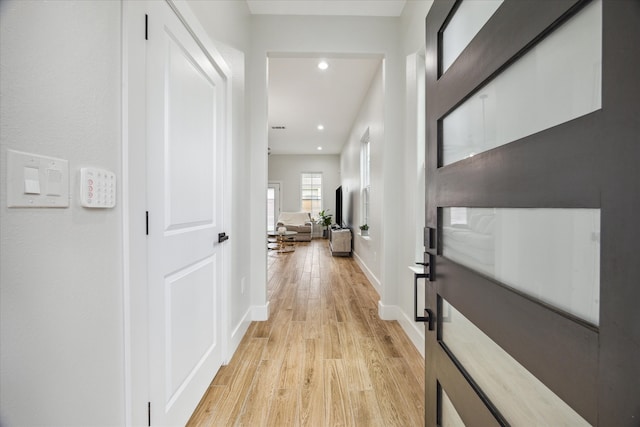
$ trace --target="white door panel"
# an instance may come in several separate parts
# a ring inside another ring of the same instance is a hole
[[[213,225],[215,217],[214,202],[216,195],[214,181],[216,170],[215,157],[215,120],[216,82],[209,78],[215,70],[203,70],[180,42],[169,32],[168,43],[168,56],[166,88],[168,99],[166,115],[168,136],[165,149],[167,154],[166,196],[165,200],[167,212],[166,221],[167,230],[198,225]]]
[[[217,260],[215,256],[206,259],[168,276],[165,280],[165,314],[166,324],[165,331],[166,365],[166,396],[170,396],[169,401],[178,397],[182,388],[187,386],[192,377],[197,374],[198,369],[215,349],[217,343],[216,324],[216,297],[213,287],[208,285],[214,281],[217,269]]]
[[[161,1],[150,1],[147,52],[147,202],[149,214],[148,256],[150,401],[152,425],[185,425],[223,361],[223,349],[221,344],[222,308],[221,298],[224,273],[223,246],[218,243],[218,233],[223,233],[223,151],[226,96],[223,76],[187,30],[168,3]]]

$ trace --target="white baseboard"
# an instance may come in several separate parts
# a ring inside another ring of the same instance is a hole
[[[253,306],[250,308],[251,312],[251,320],[254,321],[264,321],[268,320],[269,316],[269,303],[268,301],[265,305],[259,306]]]
[[[269,312],[269,302],[263,306],[254,306],[250,307],[232,331],[228,344],[227,355],[227,364],[237,349],[240,343],[247,331],[252,321],[261,321],[268,320]]]
[[[371,271],[355,251],[353,253],[354,258],[367,278],[371,283],[374,287],[380,296],[382,294],[382,290],[381,283],[379,280]]]
[[[393,305],[384,305],[382,301],[378,301],[378,311],[379,317],[383,320],[397,320],[402,328],[413,344],[423,357],[425,356],[425,337],[423,324],[414,322],[412,317],[406,314],[399,306]]]
[[[252,320],[250,315],[251,313],[251,309],[248,309],[245,314],[237,325],[233,330],[228,344],[228,348],[226,362],[227,364],[231,359],[231,358],[237,349],[244,336],[247,331],[250,324]]]

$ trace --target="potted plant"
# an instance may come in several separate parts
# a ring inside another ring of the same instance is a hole
[[[321,210],[318,214],[318,218],[316,222],[324,227],[323,234],[323,238],[327,238],[328,234],[328,227],[331,225],[332,221],[332,214],[328,214],[328,209],[326,210]]]
[[[369,234],[369,228],[368,224],[364,224],[360,226],[359,227],[361,231],[361,235],[364,236],[368,236]]]

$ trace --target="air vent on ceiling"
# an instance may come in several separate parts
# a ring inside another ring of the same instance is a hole
[[[284,126],[272,126],[272,129],[277,130],[283,130],[287,128]]]

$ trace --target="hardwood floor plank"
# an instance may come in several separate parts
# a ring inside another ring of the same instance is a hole
[[[255,378],[250,389],[248,390],[248,394],[251,398],[247,399],[238,421],[237,425],[250,427],[266,425],[266,421],[268,416],[271,405],[274,399],[277,388],[278,376],[280,369],[281,361],[275,360],[262,360],[259,365],[256,371]]]
[[[323,354],[325,359],[342,359],[342,351],[338,329],[337,322],[330,322],[323,326],[323,335],[324,345]]]
[[[271,323],[266,321],[261,321],[263,322],[256,322],[256,326],[254,331],[253,333],[253,337],[258,338],[266,338],[270,337]]]
[[[305,331],[305,339],[314,339],[322,337],[322,303],[320,298],[309,298],[307,306],[307,315],[305,323],[306,326]]]
[[[389,321],[383,321],[378,317],[377,310],[370,308],[365,308],[363,311],[363,315],[367,316],[368,324],[372,331],[377,343],[379,344],[384,353],[385,357],[399,357],[401,356],[394,340],[394,336],[390,333],[388,326]]]
[[[257,370],[258,364],[254,362],[242,362],[236,371],[236,374],[231,384],[226,387],[226,391],[219,404],[213,420],[213,425],[230,425],[239,417],[246,401],[249,391],[254,380],[255,374]]]
[[[387,360],[382,355],[378,345],[372,337],[365,337],[360,339],[365,353],[364,357],[366,362],[367,368],[372,381],[373,387],[384,422],[385,426],[408,426],[412,425],[411,418],[406,412],[405,407],[406,406],[402,400],[402,390],[398,388],[391,373],[387,367]]]
[[[395,337],[395,342],[401,355],[409,366],[409,371],[415,378],[422,389],[424,389],[425,379],[425,364],[424,359],[419,352],[407,337],[400,324],[396,321],[391,321],[388,328]]]
[[[300,406],[299,425],[312,427],[324,425],[324,397],[323,362],[321,346],[321,340],[317,339],[307,339],[305,342],[305,356],[303,364],[303,372],[302,383],[300,386]]]
[[[373,332],[356,299],[351,297],[349,300],[349,308],[353,322],[354,330],[358,335],[363,336],[369,337],[373,336]]]
[[[276,396],[270,409],[266,425],[269,426],[293,426],[297,425],[298,411],[298,395],[297,390],[287,389],[280,389],[276,391]]]
[[[298,288],[296,292],[295,300],[292,317],[292,321],[305,321],[307,315],[308,297],[309,293],[308,288]]]
[[[323,326],[333,321],[336,322],[337,318],[335,304],[335,300],[332,294],[329,290],[325,296],[321,298],[322,308],[322,320]]]
[[[424,360],[396,321],[382,321],[377,314],[379,297],[353,258],[339,258],[330,256],[327,240],[318,239],[308,243],[297,243],[295,252],[287,254],[269,254],[268,294],[270,303],[270,319],[263,322],[252,322],[229,364],[220,369],[187,426],[299,426],[320,427],[337,425],[348,426],[422,426],[424,422]]]
[[[343,364],[341,360],[329,359],[323,361],[324,370],[325,408],[325,419],[326,425],[335,426],[344,426],[353,425],[353,418],[351,410],[351,405],[346,383],[346,376]]]
[[[384,427],[383,419],[375,396],[375,392],[371,390],[352,390],[349,393],[353,408],[354,424],[357,426],[378,427]]]
[[[402,397],[407,407],[406,413],[412,419],[412,426],[421,422],[422,417],[418,418],[416,414],[424,413],[424,404],[423,399],[424,393],[424,389],[415,378],[408,363],[402,358],[389,358],[387,361],[391,374],[395,381],[398,389],[402,390]]]
[[[264,354],[262,355],[263,359],[270,360],[283,360],[285,354],[288,334],[291,321],[291,310],[282,310],[282,311],[274,313],[270,321],[271,325],[269,337],[265,346]]]
[[[298,322],[292,321],[290,326],[288,335],[285,356],[280,371],[279,389],[296,389],[302,382],[302,369],[305,352],[305,343],[304,332],[305,326],[303,322]]]
[[[227,386],[210,386],[205,395],[194,412],[187,425],[200,426],[206,426],[213,425],[213,421],[219,405],[222,399],[225,395],[227,391]]]

